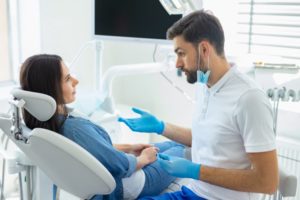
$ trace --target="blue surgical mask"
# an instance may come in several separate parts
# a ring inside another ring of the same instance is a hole
[[[207,70],[205,73],[199,70],[197,70],[197,81],[198,83],[207,84],[207,83],[209,79],[210,74],[210,70]]]
[[[209,68],[209,57],[208,60],[208,64],[207,68],[208,68],[206,72],[205,73],[200,70],[200,53],[201,49],[199,48],[198,60],[197,64],[198,63],[197,77],[197,81],[198,83],[207,84],[207,83],[209,79],[210,73],[211,72]]]

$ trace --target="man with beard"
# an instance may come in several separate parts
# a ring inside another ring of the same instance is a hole
[[[161,121],[149,113],[136,109],[132,109],[142,117],[131,119],[120,118],[119,121],[126,123],[132,130],[142,132],[150,132],[160,134],[170,139],[191,147],[192,151],[192,161],[180,158],[159,154],[158,159],[163,168],[173,176],[192,179],[189,185],[182,187],[181,191],[165,194],[155,197],[148,197],[142,199],[209,199],[240,200],[259,199],[257,192],[270,194],[276,191],[278,183],[278,169],[271,106],[264,92],[249,78],[238,71],[235,66],[231,67],[226,59],[224,51],[224,33],[218,18],[202,10],[189,14],[170,27],[167,33],[167,38],[173,40],[175,52],[177,56],[176,67],[185,72],[188,82],[197,84],[197,96],[192,128],[184,128]]]

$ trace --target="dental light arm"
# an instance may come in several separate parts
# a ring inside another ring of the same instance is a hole
[[[168,13],[170,15],[175,15],[179,14],[186,15],[193,11],[201,9],[203,4],[202,5],[202,0],[159,0],[162,5]]]
[[[110,68],[104,73],[101,84],[101,91],[100,91],[103,97],[103,102],[101,105],[102,109],[112,114],[114,114],[115,110],[114,105],[112,101],[112,82],[116,77],[121,76],[131,75],[144,74],[155,73],[169,70],[169,68],[170,68],[168,63],[160,62],[162,63],[146,63],[138,64],[120,65],[114,66]]]

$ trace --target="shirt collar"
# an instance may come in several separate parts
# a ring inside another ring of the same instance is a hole
[[[211,94],[213,94],[219,91],[225,84],[230,78],[234,72],[235,70],[236,72],[236,66],[232,66],[221,78],[221,79],[218,80],[213,86],[209,88],[206,85],[208,92],[209,90]]]

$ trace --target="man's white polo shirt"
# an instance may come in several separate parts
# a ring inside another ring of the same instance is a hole
[[[205,85],[197,85],[197,99],[192,128],[192,158],[193,162],[209,166],[230,169],[249,169],[251,165],[246,153],[263,152],[270,151],[275,149],[275,138],[273,130],[273,122],[271,106],[264,92],[258,86],[255,82],[245,75],[240,73],[234,66],[215,84],[210,89]],[[236,200],[257,199],[258,194],[245,192],[241,192],[228,189],[197,180],[193,180],[189,187],[194,192],[200,196],[209,199]]]

